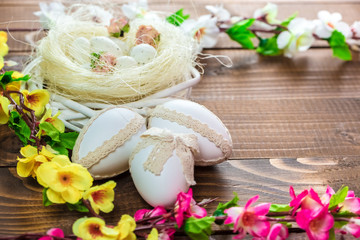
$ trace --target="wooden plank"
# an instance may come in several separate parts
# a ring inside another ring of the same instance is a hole
[[[233,198],[233,190],[239,194],[241,205],[245,204],[248,199],[255,195],[260,195],[260,202],[286,203],[291,199],[288,193],[289,185],[293,185],[297,193],[310,186],[321,194],[325,191],[326,185],[330,184],[334,189],[340,188],[342,184],[348,185],[358,196],[360,192],[360,186],[358,180],[360,176],[360,159],[355,157],[344,159],[319,158],[315,159],[274,159],[236,160],[228,161],[212,167],[196,167],[195,172],[195,179],[197,183],[194,187],[194,196],[197,201],[207,198],[219,197],[216,201],[208,205],[207,209],[210,214],[215,210],[218,203],[228,201]],[[42,207],[41,187],[31,178],[19,179],[16,175],[14,168],[0,168],[0,223],[0,234],[16,234],[28,232],[42,232],[51,227],[60,227],[70,234],[72,222],[86,214],[71,212],[62,205]],[[108,224],[116,224],[121,214],[134,214],[137,209],[149,207],[141,198],[136,190],[128,172],[112,179],[117,182],[114,211],[109,214],[103,214]]]

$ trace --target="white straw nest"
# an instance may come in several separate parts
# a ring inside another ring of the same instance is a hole
[[[120,69],[112,66],[110,72],[95,72],[90,67],[90,61],[87,68],[81,60],[81,54],[85,54],[83,49],[79,49],[72,44],[78,37],[83,37],[89,40],[96,36],[109,36],[107,28],[90,21],[81,21],[70,18],[57,23],[41,41],[37,49],[37,59],[42,60],[31,71],[33,81],[46,85],[49,91],[56,94],[81,103],[90,102],[113,104],[121,104],[135,101],[164,89],[174,86],[191,78],[190,69],[196,65],[196,44],[192,38],[184,34],[181,29],[168,23],[163,19],[154,17],[150,18],[136,19],[130,22],[130,31],[121,39],[125,44],[124,56],[129,55],[131,50],[135,45],[137,28],[142,25],[152,25],[160,34],[160,40],[157,46],[157,52],[153,60],[145,64],[140,64]]]

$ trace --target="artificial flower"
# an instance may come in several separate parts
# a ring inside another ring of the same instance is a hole
[[[17,71],[14,71],[11,76],[13,79],[17,79],[25,76],[24,75],[24,74],[21,73]]]
[[[3,57],[8,53],[9,48],[6,42],[7,42],[7,33],[3,31],[0,31],[0,68],[1,70],[4,66],[4,61]]]
[[[356,214],[360,214],[360,198],[355,197],[355,195],[353,191],[348,191],[344,201],[337,206],[338,207],[334,209],[337,211],[342,212],[350,212]],[[327,186],[327,188],[326,192],[321,198],[322,203],[325,205],[330,203],[331,196],[332,197],[335,193],[335,191],[329,186]]]
[[[79,164],[71,163],[68,157],[64,155],[58,155],[53,158],[51,162],[46,162],[40,165],[37,170],[37,179],[39,183],[44,187],[48,189],[46,193],[50,201],[54,203],[63,203],[67,202],[73,204],[77,203],[81,199],[83,195],[84,191],[88,190],[92,186],[93,179],[87,169],[80,165]]]
[[[285,240],[289,236],[288,229],[287,227],[282,224],[278,223],[277,223],[272,226],[268,235],[266,239],[269,240]]]
[[[43,112],[45,108],[45,105],[49,102],[50,96],[47,90],[41,89],[36,89],[30,92],[27,90],[22,90],[21,93],[23,94],[24,98],[24,105],[29,108],[33,110],[34,110],[36,116],[40,116]]]
[[[44,163],[49,162],[53,157],[54,159],[55,155],[49,151],[47,150],[45,146],[44,145],[39,153],[38,149],[32,146],[28,145],[26,146],[21,148],[20,153],[25,158],[21,158],[17,157],[18,162],[17,165],[17,174],[22,177],[26,177],[30,176],[34,177],[37,175],[37,171],[39,167],[40,166]]]
[[[257,195],[248,200],[248,201],[244,207],[232,207],[224,211],[228,216],[224,223],[227,224],[234,224],[234,232],[239,232],[235,239],[242,239],[248,233],[255,237],[261,238],[267,236],[270,230],[270,223],[264,219],[266,219],[265,215],[269,212],[270,207],[271,203],[265,203],[257,205],[253,207],[249,206],[254,203],[258,200],[259,196]]]
[[[122,5],[122,11],[125,16],[129,19],[132,20],[136,18],[137,17],[141,17],[145,15],[148,9],[148,7],[147,0],[139,0],[136,2],[130,2],[127,4]]]
[[[314,33],[319,37],[325,39],[327,39],[331,37],[333,31],[336,30],[340,32],[347,38],[351,37],[351,30],[349,26],[349,25],[344,22],[341,22],[342,18],[342,14],[335,12],[336,13],[331,13],[327,11],[323,10],[318,12],[318,19],[314,21],[315,27]]]
[[[66,16],[65,11],[65,6],[59,2],[52,2],[48,4],[44,2],[39,2],[40,11],[34,12],[34,15],[38,16],[40,18],[40,22],[42,25],[44,29],[49,29],[54,26],[56,22],[58,19],[62,19]]]
[[[211,6],[213,5],[206,5],[205,8],[214,16],[212,17],[216,17],[218,21],[222,22],[226,22],[230,20],[231,16],[231,14],[227,10],[223,8],[223,5]]]
[[[360,218],[358,217],[356,218],[351,218],[349,221],[349,223],[342,227],[342,229],[351,234],[356,238],[360,238]]]
[[[119,234],[119,233],[116,229],[107,227],[105,224],[104,220],[94,217],[86,218],[88,217],[84,217],[79,219],[73,224],[72,229],[74,234],[78,237],[84,240],[115,240]]]
[[[195,200],[194,200],[192,196],[193,196],[192,189],[190,188],[187,193],[180,192],[177,196],[177,199],[175,205],[175,216],[177,224],[179,228],[181,227],[185,218],[191,217],[192,216],[196,218],[200,218],[204,217],[208,214],[207,213],[205,209],[197,205]]]
[[[298,209],[298,208],[310,210],[317,210],[322,209],[324,205],[316,192],[311,188],[309,189],[311,190],[305,190],[298,195],[296,197],[294,190],[292,186],[290,186],[290,195],[292,198],[292,200],[288,206],[293,207],[293,215],[295,214]]]
[[[53,116],[51,116],[52,114],[52,109],[50,108],[48,108],[43,116],[40,121],[40,124],[46,122],[47,122],[53,125],[59,132],[63,133],[65,130],[65,126],[62,120],[58,119],[58,117],[60,114],[60,112],[59,112]],[[45,135],[46,133],[40,129],[38,134]]]
[[[137,221],[147,217],[152,217],[161,216],[167,213],[166,209],[165,208],[161,206],[158,206],[151,210],[149,209],[141,209],[135,212],[134,217],[135,221]],[[162,220],[162,221],[157,222],[157,224],[160,224],[164,222],[166,220]]]
[[[147,240],[158,240],[159,238],[159,234],[157,229],[156,228],[152,228],[151,232],[150,233],[147,237]]]
[[[117,225],[114,229],[118,231],[119,233],[117,240],[132,240],[136,239],[136,235],[132,232],[134,231],[136,227],[136,223],[134,219],[130,216],[126,214],[123,214],[121,218]]]
[[[123,37],[125,33],[129,31],[129,24],[127,19],[125,18],[121,18],[117,19],[111,19],[110,24],[107,28],[110,35],[114,37]]]
[[[94,72],[109,72],[113,70],[115,65],[117,64],[116,57],[112,54],[111,53],[99,54],[93,53],[92,56],[91,63],[91,67]]]
[[[191,36],[196,39],[199,44],[200,48],[209,48],[215,46],[220,32],[219,28],[217,26],[217,18],[210,15],[204,15],[200,17],[199,16],[198,20],[190,19],[184,21],[181,26],[185,33],[189,34]]]
[[[334,223],[334,219],[332,215],[328,211],[328,205],[316,210],[310,209],[303,209],[297,213],[296,221],[300,228],[305,230],[310,240],[325,240],[329,238],[329,230],[333,227]]]
[[[265,18],[266,21],[271,24],[276,24],[280,23],[280,21],[276,19],[278,11],[278,7],[277,5],[272,3],[268,3],[264,8],[255,10],[253,17],[256,19],[260,19]]]
[[[277,39],[277,44],[279,49],[283,49],[285,57],[292,57],[298,52],[302,52],[308,50],[311,46],[314,41],[314,38],[312,34],[312,27],[311,22],[303,18],[295,18],[289,23],[288,30],[280,33]]]
[[[55,238],[53,237],[64,238],[65,236],[63,230],[59,228],[53,228],[49,229],[46,233],[47,236],[44,236],[38,239],[39,240],[55,240]]]
[[[8,105],[9,107],[10,103],[9,99],[1,95],[0,96],[0,124],[6,124],[8,122],[9,118],[9,110]]]
[[[351,30],[353,34],[353,38],[355,38],[359,39],[360,37],[360,21],[355,21],[351,26]]]
[[[116,185],[117,184],[113,181],[109,181],[99,186],[92,187],[88,190],[85,192],[83,197],[84,199],[88,199],[94,211],[95,211],[98,215],[100,210],[103,212],[108,213],[112,211],[114,207],[113,200],[114,202],[114,189]]]

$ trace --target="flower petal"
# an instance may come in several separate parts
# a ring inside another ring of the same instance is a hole
[[[250,234],[253,236],[262,237],[266,237],[268,234],[270,230],[270,223],[267,221],[257,220],[253,226],[252,226],[250,230]]]
[[[277,39],[277,44],[279,49],[283,49],[289,44],[291,37],[291,33],[288,31],[284,31],[280,33]]]
[[[259,204],[254,207],[254,213],[257,215],[266,215],[269,211],[271,204],[269,203],[261,203],[263,204]]]
[[[62,204],[66,202],[62,197],[60,193],[58,192],[56,192],[49,188],[46,193],[49,200],[54,203]]]
[[[259,198],[259,195],[257,195],[253,197],[248,200],[244,207],[244,209],[246,209],[251,205],[256,202]]]

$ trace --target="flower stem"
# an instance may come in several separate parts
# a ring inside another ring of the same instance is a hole
[[[84,204],[89,211],[92,216],[95,217],[99,218],[103,220],[104,220],[104,218],[95,212],[93,208],[92,208],[90,203],[89,200],[82,199],[83,204]]]

